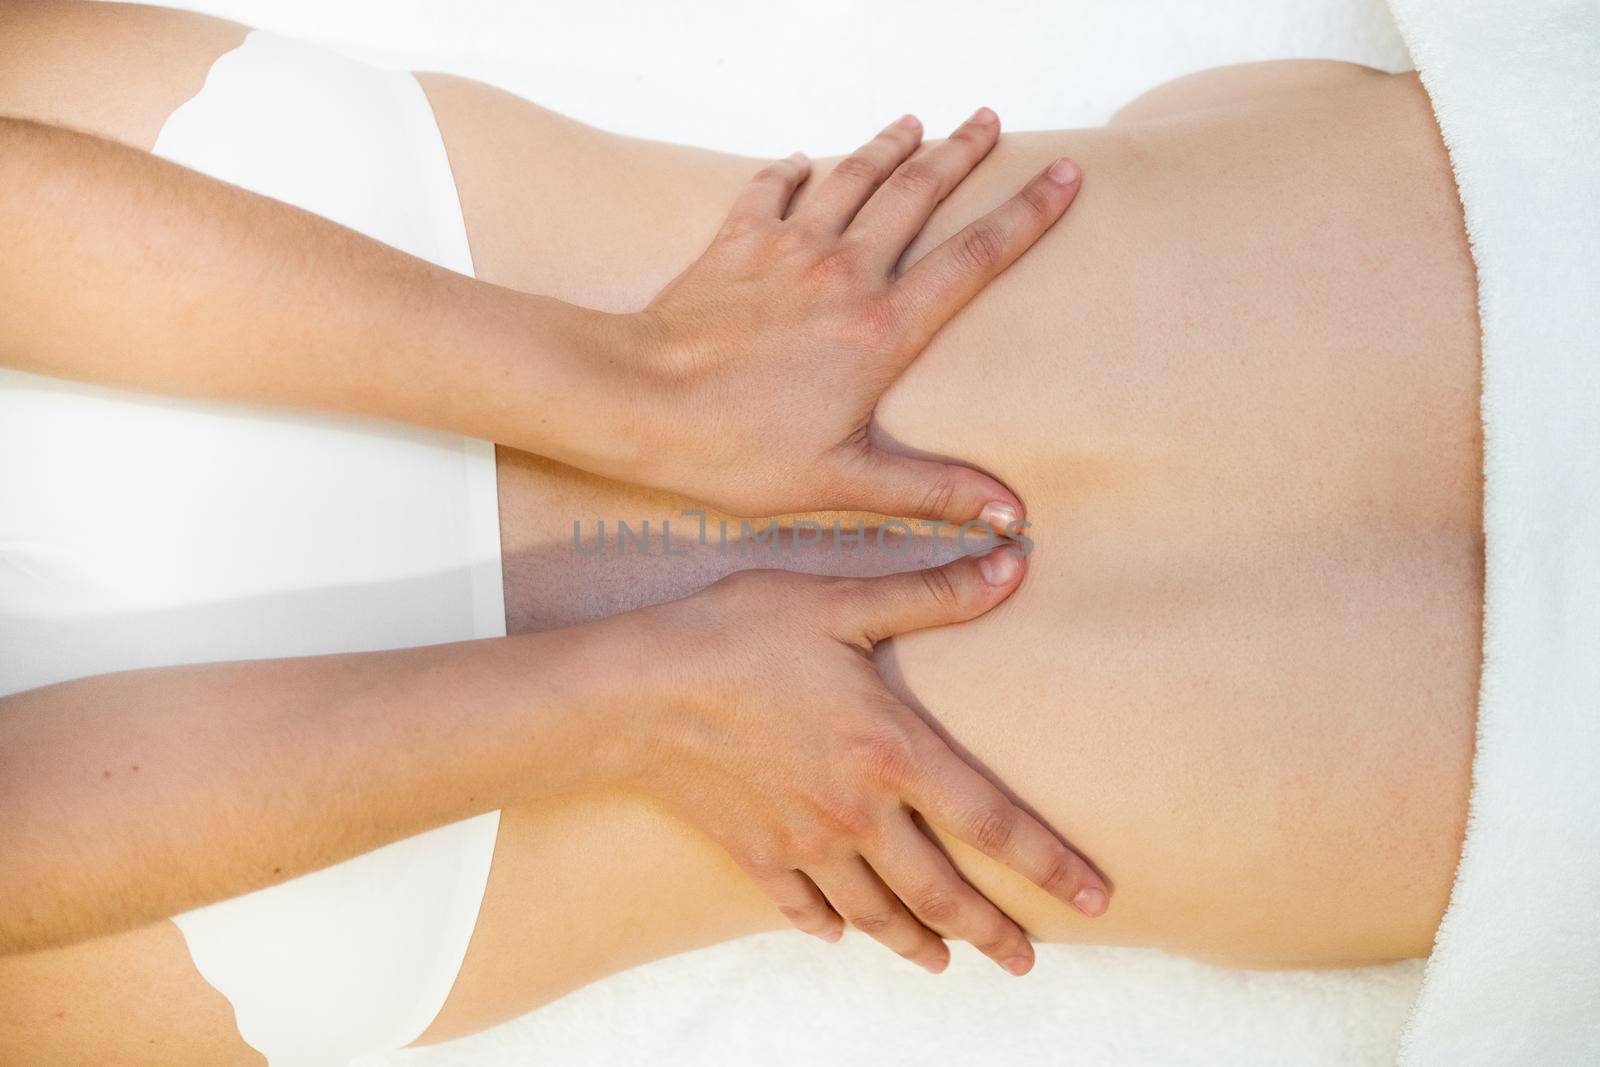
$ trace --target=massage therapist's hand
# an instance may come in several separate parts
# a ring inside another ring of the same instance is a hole
[[[907,115],[839,164],[785,216],[810,166],[799,156],[766,167],[746,187],[710,248],[633,320],[647,338],[638,347],[654,353],[666,401],[659,408],[666,422],[637,468],[617,476],[683,492],[737,515],[773,515],[825,508],[962,522],[982,517],[999,530],[1021,515],[1018,500],[996,480],[962,465],[921,460],[880,450],[867,433],[878,399],[949,319],[1043,235],[1066,210],[1080,186],[1077,166],[1060,160],[1028,182],[1015,196],[899,273],[900,258],[938,205],[990,151],[999,136],[998,118],[984,108],[943,143],[911,159],[920,141],[921,125]]]
[[[778,162],[755,175],[705,253],[641,312],[614,314],[497,286],[433,265],[305,212],[99,137],[0,116],[0,229],[7,241],[0,281],[0,363],[20,370],[157,393],[370,415],[491,440],[618,480],[682,492],[740,516],[843,509],[962,522],[983,516],[997,528],[1021,517],[1020,502],[997,481],[963,466],[918,460],[879,450],[867,432],[878,400],[944,323],[1053,225],[1073,199],[1080,179],[1073,164],[1059,160],[998,208],[900,273],[902,256],[938,204],[996,144],[999,123],[985,110],[941,144],[913,157],[921,132],[914,120],[896,123],[790,202],[809,173],[804,160]]]
[[[1106,886],[1089,865],[952,750],[919,715],[891,694],[873,664],[873,645],[895,634],[972,619],[1003,601],[1020,583],[1024,563],[1013,551],[1002,547],[982,559],[968,557],[934,570],[863,579],[842,579],[773,571],[739,573],[689,598],[607,620],[622,627],[641,691],[629,702],[629,721],[612,732],[642,739],[624,779],[720,842],[796,927],[827,940],[838,939],[846,921],[936,974],[949,962],[943,935],[970,941],[1013,974],[1026,973],[1035,956],[1020,927],[963,879],[913,815],[979,849],[1092,917],[1106,909]]]

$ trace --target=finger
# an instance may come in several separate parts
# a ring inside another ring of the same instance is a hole
[[[755,174],[737,198],[729,215],[729,222],[746,223],[781,220],[796,190],[810,173],[811,163],[804,154],[797,152],[783,160],[770,163]]]
[[[922,126],[914,116],[906,115],[880,132],[876,137],[854,153],[841,159],[821,182],[811,200],[797,211],[795,216],[832,233],[842,233],[862,206],[885,179],[915,150],[921,139]]]
[[[914,757],[904,761],[904,780],[891,784],[929,822],[1023,876],[1088,917],[1097,917],[1106,911],[1109,901],[1108,887],[1092,867],[1045,826],[1006,797],[994,784],[954,753],[943,741],[929,730]]]
[[[1014,545],[997,548],[982,557],[965,557],[939,567],[869,578],[848,580],[850,591],[850,621],[865,641],[874,644],[889,637],[914,630],[962,622],[980,616],[1004,600],[1019,585],[1026,565]]]
[[[972,522],[983,524],[1002,536],[1015,537],[1020,533],[1023,508],[1019,499],[997,479],[965,465],[902,455],[869,446],[841,446],[848,458],[838,465],[844,469],[835,477],[832,490],[838,507],[884,515],[943,521],[958,526]]]
[[[849,923],[903,957],[937,975],[949,965],[949,951],[943,940],[913,917],[901,900],[894,895],[865,861],[858,857],[844,863],[812,869],[807,872],[841,916]]]
[[[922,924],[942,935],[969,942],[1007,971],[1018,976],[1028,973],[1034,962],[1034,951],[1021,928],[963,878],[948,858],[906,814],[901,815],[897,825],[886,829],[883,847],[865,857],[888,887]]]
[[[1081,172],[1074,162],[1062,157],[1029,181],[1017,195],[971,224],[913,264],[892,290],[910,311],[908,358],[914,358],[938,329],[1027,250],[1063,215],[1081,187]]]
[[[1000,131],[999,117],[989,108],[981,108],[942,143],[900,165],[864,205],[847,231],[869,249],[885,273],[893,269],[912,240],[920,233],[936,206],[957,187],[996,144]]]
[[[796,928],[830,943],[838,941],[843,934],[844,920],[830,905],[819,889],[806,875],[794,870],[780,870],[768,872],[747,872],[761,890],[776,903],[780,912]]]

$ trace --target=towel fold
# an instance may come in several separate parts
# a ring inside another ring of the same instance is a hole
[[[1452,159],[1478,275],[1483,361],[1485,624],[1477,745],[1468,832],[1455,885],[1402,1047],[1403,1064],[1600,1063],[1600,554],[1600,48],[1600,6],[1589,0],[1533,0],[1516,4],[1394,0],[1392,7],[1430,97]]]

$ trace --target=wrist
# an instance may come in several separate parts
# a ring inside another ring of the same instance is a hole
[[[502,442],[606,477],[651,484],[670,425],[674,376],[662,331],[646,314],[601,312],[541,297],[525,298],[523,324],[517,331],[520,342],[518,399]]]
[[[669,614],[664,605],[643,608],[611,617],[585,627],[588,650],[587,664],[592,688],[593,720],[596,734],[594,762],[603,784],[614,786],[636,785],[659,763],[669,744],[680,679],[687,669],[681,651],[671,647]]]
[[[659,632],[646,617],[649,608],[582,625],[508,639],[504,669],[518,681],[508,704],[513,748],[525,754],[520,760],[526,785],[538,791],[525,800],[567,792],[621,786],[635,780],[655,760],[665,706]]]

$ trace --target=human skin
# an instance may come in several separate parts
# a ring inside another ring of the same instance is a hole
[[[934,219],[924,245],[973,217],[1031,167],[1065,151],[1083,164],[1087,183],[1069,218],[942,334],[879,409],[879,428],[905,445],[969,460],[1000,477],[1027,502],[1036,548],[1025,587],[978,623],[895,641],[883,658],[904,693],[1011,791],[1097,861],[1117,888],[1113,910],[1091,924],[952,844],[962,870],[1040,940],[1154,945],[1243,965],[1327,965],[1426,954],[1447,897],[1463,827],[1475,702],[1481,593],[1475,284],[1446,158],[1416,80],[1319,65],[1224,73],[1154,94],[1112,130],[1011,136]],[[484,910],[462,975],[429,1040],[470,1031],[625,966],[784,923],[720,849],[657,806],[623,791],[506,811]],[[457,79],[425,77],[457,177],[480,276],[598,307],[638,307],[701,248],[752,162],[605,136]],[[1,979],[30,1036],[65,1061],[162,1042],[162,1062],[247,1060],[221,999],[195,975],[174,929],[161,924],[26,961]],[[687,592],[752,557],[572,559],[571,520],[674,515],[682,501],[623,488],[502,450],[499,489],[511,627],[548,628]],[[174,79],[135,126],[149,132],[194,90],[220,47],[206,43],[155,79]],[[63,92],[93,115],[98,86]],[[894,568],[905,561],[861,559],[846,566]]]
[[[603,623],[437,649],[144,670],[69,681],[0,699],[0,901],[0,955],[65,947],[293,877],[437,824],[574,790],[628,785],[660,800],[721,843],[797,927],[832,941],[847,921],[935,973],[949,961],[940,935],[970,940],[1013,974],[1026,973],[1034,957],[1022,931],[964,881],[911,815],[948,829],[1093,917],[1108,901],[1102,880],[888,692],[867,652],[906,629],[960,623],[1004,598],[1022,576],[1018,556],[1005,552],[931,571],[860,580],[768,573]],[[58,125],[0,115],[0,221],[14,253],[0,276],[0,359],[22,369],[159,392],[345,410],[486,435],[614,476],[616,456],[643,456],[620,471],[646,484],[676,484],[750,509],[848,500],[945,520],[1015,524],[1021,505],[991,478],[967,467],[880,450],[863,432],[879,395],[945,321],[1061,216],[1079,184],[1075,166],[1057,159],[1008,202],[905,272],[894,268],[934,207],[996,144],[998,120],[983,108],[948,139],[897,170],[920,142],[920,123],[906,115],[833,169],[803,206],[787,211],[809,165],[799,156],[764,167],[743,187],[713,243],[641,311],[613,314],[516,291],[435,267],[289,206],[156,159],[147,152]],[[661,413],[692,422],[716,447],[671,433]],[[52,31],[85,9],[45,6]]]
[[[1113,909],[1091,926],[954,847],[969,877],[1041,940],[1153,945],[1241,966],[1324,966],[1426,955],[1446,902],[1461,840],[1470,772],[1482,608],[1475,284],[1447,159],[1418,82],[1334,63],[1223,71],[1152,93],[1107,130],[1010,136],[932,221],[921,248],[991,204],[1014,175],[1063,150],[1083,164],[1086,184],[1070,216],[942,334],[878,408],[880,431],[907,446],[966,459],[1004,479],[1027,503],[1035,544],[1028,583],[1003,607],[971,625],[897,639],[880,659],[940,728],[1107,872],[1117,891]],[[443,77],[423,76],[451,152],[479,270],[508,283],[615,308],[641,300],[706,239],[713,215],[749,162],[599,135],[501,94]],[[584,869],[573,884],[627,886],[626,931],[667,929],[663,952],[773,925],[731,904],[715,867],[690,879],[652,846],[665,830],[649,809],[616,796],[606,839],[630,842],[614,859],[550,849],[596,810],[512,814],[502,840],[527,841],[535,863],[498,866],[480,929],[521,933],[479,938],[436,1033],[517,984],[542,986],[567,944],[513,914],[510,902],[544,897],[553,864]],[[625,490],[501,451],[501,510],[512,624],[556,626],[693,588],[751,557],[574,559],[571,520],[674,515],[684,502]],[[585,979],[652,955],[599,933]],[[635,847],[669,874],[636,898]],[[675,885],[685,910],[656,921],[651,893]],[[518,205],[577,200],[601,211],[537,213]]]
[[[611,313],[487,283],[410,256],[312,214],[74,129],[0,114],[0,219],[13,254],[0,278],[0,297],[13,312],[0,329],[0,355],[14,369],[149,392],[376,416],[491,440],[610,478],[681,492],[746,515],[784,514],[823,506],[1006,527],[1022,510],[1008,489],[978,471],[882,449],[866,432],[876,401],[944,323],[1036,241],[1068,208],[1081,176],[1071,160],[1052,160],[1009,200],[903,272],[896,267],[934,208],[997,143],[998,118],[981,108],[943,143],[906,162],[922,141],[922,124],[909,114],[888,125],[818,183],[802,205],[791,204],[811,165],[801,153],[769,164],[745,181],[709,247],[640,309]],[[669,432],[669,423],[695,422],[697,439]]]
[[[807,170],[801,159],[779,161],[745,184],[713,244],[641,312],[611,314],[501,287],[425,263],[303,211],[154,158],[147,152],[58,126],[0,116],[0,227],[13,237],[0,284],[0,359],[27,370],[151,390],[389,415],[457,431],[487,427],[503,442],[539,441],[562,425],[583,444],[545,456],[643,455],[640,480],[724,486],[747,507],[856,498],[982,529],[1018,522],[1021,502],[975,469],[881,450],[863,433],[879,395],[947,317],[1059,218],[1077,188],[1077,169],[1056,160],[999,210],[902,274],[893,268],[933,208],[997,142],[998,121],[982,109],[950,139],[897,170],[921,137],[915,118],[898,119],[825,179],[804,208],[783,214]],[[742,583],[747,595],[790,608],[674,654],[671,671],[718,700],[665,700],[664,668],[618,647],[603,677],[618,689],[539,691],[533,679],[562,677],[570,641],[519,636],[465,646],[455,702],[440,700],[433,651],[319,658],[295,667],[267,661],[203,670],[175,666],[69,682],[0,699],[0,852],[0,954],[63,945],[165,917],[330,864],[429,827],[574,787],[613,784],[611,759],[584,760],[621,738],[669,767],[699,753],[679,743],[737,722],[744,736],[720,749],[786,752],[793,775],[698,763],[695,803],[679,810],[736,856],[799,928],[832,939],[849,919],[907,957],[937,970],[948,958],[938,933],[970,940],[1019,974],[1033,961],[1024,933],[973,891],[905,816],[909,809],[982,845],[997,821],[1009,831],[995,855],[1093,916],[1105,910],[1106,889],[1084,862],[950,752],[924,722],[882,689],[796,706],[785,694],[846,691],[862,682],[860,654],[770,657],[730,691],[715,675],[744,651],[798,646],[783,634],[822,577],[774,576]],[[885,730],[896,719],[928,771],[916,803],[850,750],[856,736]],[[550,344],[551,317],[635,341],[619,350]],[[688,777],[683,766],[630,773],[635,784],[671,785]],[[470,727],[454,761],[439,715]],[[397,735],[434,735],[436,747],[394,752]],[[593,710],[606,703],[634,709],[624,729]],[[803,745],[780,729],[807,720],[823,730]],[[763,706],[767,714],[730,719],[721,705]],[[525,785],[495,771],[497,755],[521,767]],[[423,682],[399,689],[380,683],[414,669]],[[672,612],[652,612],[657,630],[679,627]],[[266,812],[240,823],[216,815],[224,810]],[[743,782],[742,801],[707,783]],[[923,617],[924,627],[966,620],[948,613]],[[506,659],[525,664],[522,680],[502,669]],[[1009,552],[987,566],[1017,565]]]

